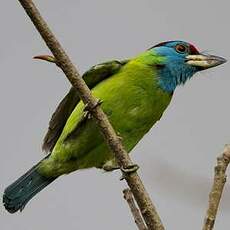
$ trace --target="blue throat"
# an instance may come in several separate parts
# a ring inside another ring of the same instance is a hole
[[[167,92],[172,93],[178,85],[182,85],[195,74],[198,70],[197,68],[187,64],[185,60],[186,60],[186,55],[179,54],[177,53],[172,49],[168,47],[156,47],[152,49],[153,53],[158,55],[164,57],[164,61],[157,66],[159,66],[158,71],[159,86],[164,90]]]
[[[172,93],[178,85],[182,85],[196,73],[196,69],[194,68],[184,68],[184,65],[176,65],[172,63],[169,63],[159,68],[159,76],[158,74],[159,80],[159,84],[162,89],[170,93]]]

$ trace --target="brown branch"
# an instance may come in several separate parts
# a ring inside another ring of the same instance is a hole
[[[226,145],[224,149],[224,151],[222,155],[217,158],[217,166],[215,166],[215,171],[214,180],[211,191],[209,195],[209,206],[206,215],[204,223],[203,230],[212,230],[214,226],[215,221],[219,205],[223,191],[227,176],[226,175],[226,171],[228,166],[230,162],[230,145]]]
[[[86,104],[88,109],[95,119],[107,143],[111,150],[114,154],[118,164],[122,168],[127,168],[133,164],[127,153],[121,143],[121,141],[116,134],[109,121],[107,117],[98,104],[98,100],[93,97],[89,89],[81,77],[77,70],[56,38],[49,28],[47,24],[42,17],[34,4],[32,0],[19,0],[19,1],[44,40],[56,59],[58,65],[63,71],[68,79],[75,88],[83,102]],[[143,217],[147,225],[150,230],[160,230],[164,229],[160,219],[154,206],[140,178],[136,172],[130,173],[123,173],[125,178],[130,188],[141,211]]]
[[[139,210],[136,206],[135,202],[133,198],[132,192],[128,188],[123,190],[124,198],[127,202],[129,206],[131,212],[134,218],[134,220],[139,230],[147,230],[147,229],[144,222],[143,221],[142,217]]]

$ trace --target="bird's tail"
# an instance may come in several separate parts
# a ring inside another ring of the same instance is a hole
[[[56,179],[58,177],[52,178],[48,178],[43,176],[38,172],[37,167],[39,163],[36,165],[27,172],[13,183],[5,189],[3,197],[3,202],[5,207],[8,212],[13,213],[17,212],[18,210],[22,211],[25,206],[30,199],[32,198],[39,192]]]

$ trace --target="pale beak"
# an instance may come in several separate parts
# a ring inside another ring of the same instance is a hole
[[[186,63],[189,65],[194,66],[200,68],[200,70],[211,68],[222,64],[226,62],[227,60],[221,57],[216,56],[212,55],[209,55],[200,54],[196,55],[190,55],[186,56]]]

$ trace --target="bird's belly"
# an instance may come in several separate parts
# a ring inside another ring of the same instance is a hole
[[[152,117],[143,112],[140,116],[140,108],[135,107],[135,108],[126,111],[126,115],[122,118],[119,113],[119,117],[114,110],[113,110],[111,115],[109,117],[110,121],[115,129],[117,134],[122,138],[122,143],[125,148],[127,152],[130,152],[142,138],[150,129],[154,124],[161,117],[157,117],[156,114],[152,114]],[[103,141],[77,161],[80,168],[88,168],[93,167],[102,168],[105,163],[112,160],[114,158],[113,154],[108,147],[106,143]],[[97,134],[96,133],[93,135],[100,135],[99,133]],[[119,122],[116,120],[120,118]],[[112,114],[115,116],[111,116]]]
[[[103,98],[103,102],[102,107],[109,119],[117,134],[122,138],[122,142],[127,152],[130,152],[135,146],[142,138],[160,118],[169,103],[170,100],[164,103],[160,100],[154,100],[143,98],[142,99],[138,98],[132,102],[125,102],[121,95],[113,99],[117,101],[113,103],[113,106],[106,102],[106,98]],[[109,149],[104,141],[102,141],[88,153],[83,156],[78,162],[81,168],[87,168],[94,167],[101,168],[106,162],[111,160],[114,158],[112,153]],[[94,137],[101,134],[94,133]]]

